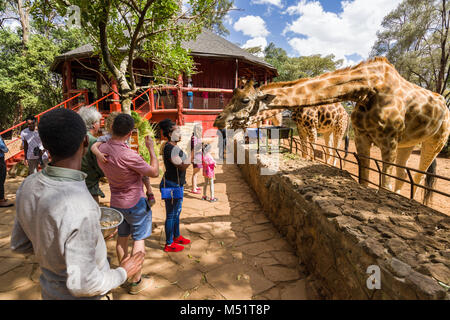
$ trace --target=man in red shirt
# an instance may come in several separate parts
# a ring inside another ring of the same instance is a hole
[[[108,155],[106,163],[98,161],[99,166],[107,177],[110,185],[111,195],[110,206],[122,212],[125,220],[118,226],[118,238],[116,248],[119,262],[128,256],[128,237],[131,236],[134,241],[132,253],[141,252],[145,252],[145,247],[144,240],[150,236],[152,231],[152,213],[143,189],[142,176],[159,177],[159,167],[157,158],[154,149],[153,141],[149,136],[145,137],[145,142],[150,154],[150,165],[135,151],[127,146],[126,141],[129,139],[134,128],[134,120],[130,115],[124,114],[120,114],[115,119],[112,126],[112,138],[98,147],[101,152]],[[148,279],[141,278],[141,269],[131,280],[129,294],[136,294],[148,287],[149,283]]]

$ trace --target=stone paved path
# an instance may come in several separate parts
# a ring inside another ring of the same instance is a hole
[[[200,200],[201,196],[186,191],[180,223],[182,235],[192,240],[191,244],[187,245],[184,251],[177,253],[167,253],[162,250],[165,242],[164,223],[165,214],[164,205],[161,200],[157,183],[152,183],[157,202],[153,209],[153,221],[157,225],[151,237],[146,240],[147,253],[143,268],[144,275],[154,279],[152,286],[137,296],[128,295],[126,290],[121,288],[113,290],[114,299],[185,299],[208,300],[237,299],[241,300],[254,299],[313,299],[312,294],[307,294],[306,286],[306,277],[292,248],[277,231],[263,213],[255,194],[243,179],[236,165],[226,165],[217,167],[215,191],[219,201],[214,204]],[[0,208],[0,299],[40,299],[39,275],[40,269],[31,256],[26,257],[13,253],[9,250],[10,236],[15,213],[15,208]],[[23,178],[7,179],[7,198],[14,199],[14,194]],[[107,244],[109,254],[112,258],[112,266],[118,266],[115,251],[115,240],[109,240]],[[188,169],[187,190],[190,189],[191,169]],[[203,177],[199,177],[200,186],[203,187]],[[103,191],[107,192],[108,188],[103,185]]]

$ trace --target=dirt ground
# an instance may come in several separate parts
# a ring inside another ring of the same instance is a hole
[[[431,202],[431,207],[445,214],[450,215],[450,198],[440,194],[434,193]],[[437,175],[450,178],[450,158],[438,157],[437,160]],[[410,157],[406,165],[408,167],[415,168],[419,168],[420,152],[418,147]],[[449,193],[450,191],[450,181],[441,179],[437,179],[435,189],[442,192]],[[343,161],[343,169],[349,171],[351,174],[358,175],[358,166],[349,162]],[[381,154],[379,148],[372,146],[370,158],[381,159]],[[411,189],[410,184],[405,183],[402,189],[401,195],[409,198]],[[378,172],[370,171],[370,181],[378,185],[379,177]],[[423,196],[423,189],[419,188],[414,199],[417,201],[422,202]],[[349,152],[356,152],[355,142],[351,140],[349,147]],[[349,154],[346,160],[356,162],[356,158],[351,154]],[[321,158],[323,153],[318,146],[319,152],[316,151],[316,157]],[[319,136],[317,143],[320,144],[324,144],[323,138]],[[371,168],[377,169],[375,162],[371,160]],[[342,142],[340,149],[344,149],[344,146]],[[374,184],[369,187],[378,188]],[[336,165],[339,167],[339,160]],[[392,185],[394,185],[395,181],[392,181]],[[393,173],[395,176],[395,168]]]

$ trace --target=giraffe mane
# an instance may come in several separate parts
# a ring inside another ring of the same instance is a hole
[[[338,74],[345,73],[349,71],[354,70],[361,67],[365,65],[372,64],[378,62],[387,64],[395,69],[395,67],[390,63],[386,57],[378,56],[361,62],[354,66],[350,66],[333,71],[321,74],[317,77],[325,77],[331,74]],[[311,80],[311,78],[301,78],[292,81],[278,82],[273,82],[266,85],[260,87],[261,90],[268,89],[272,89],[283,88],[293,86],[297,84]]]

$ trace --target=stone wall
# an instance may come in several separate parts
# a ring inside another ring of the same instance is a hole
[[[296,249],[298,256],[308,271],[317,281],[320,295],[328,299],[449,299],[448,285],[450,285],[450,217],[396,194],[364,187],[355,182],[348,173],[335,168],[298,158],[290,159],[281,154],[278,173],[271,175],[261,175],[261,169],[274,165],[274,161],[265,155],[257,156],[257,164],[248,164],[248,145],[245,149],[246,155],[246,164],[239,165],[244,177],[255,191],[270,220]],[[381,272],[381,289],[367,289],[368,267],[373,265],[378,266]]]

